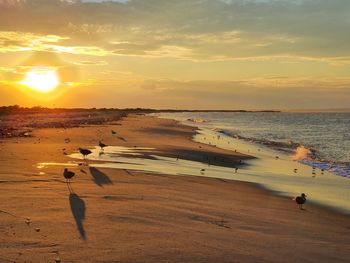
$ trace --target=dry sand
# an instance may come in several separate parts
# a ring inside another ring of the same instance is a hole
[[[87,147],[97,145],[99,137],[103,138],[105,143],[112,145],[154,147],[160,154],[174,157],[180,153],[183,158],[201,161],[203,155],[220,155],[230,161],[226,165],[235,166],[237,161],[249,157],[190,141],[196,129],[177,124],[175,121],[137,115],[132,115],[115,124],[66,129],[36,129],[32,138],[16,138],[2,140],[0,144],[1,169],[0,174],[0,262],[54,262],[59,259],[63,262],[302,262],[350,262],[350,220],[347,216],[309,205],[305,211],[299,210],[291,198],[277,197],[253,184],[224,180],[185,176],[153,175],[140,172],[111,169],[99,169],[86,166],[72,169],[77,173],[71,184],[73,192],[69,191],[62,175],[63,167],[55,166],[38,169],[37,162],[66,162],[71,159],[63,154],[63,147],[68,154],[74,151],[80,146]],[[111,129],[117,131],[117,136],[112,136]],[[64,138],[70,138],[70,143],[65,143]]]

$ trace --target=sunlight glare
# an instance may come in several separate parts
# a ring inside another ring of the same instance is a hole
[[[24,79],[20,84],[24,85],[38,92],[45,93],[51,92],[52,91],[57,88],[57,87],[60,83],[59,77],[57,73],[56,69],[51,68],[47,67],[35,67],[37,68],[33,68],[27,72]]]

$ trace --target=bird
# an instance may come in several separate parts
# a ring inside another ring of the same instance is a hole
[[[86,156],[92,153],[92,151],[87,149],[81,148],[79,148],[79,151],[83,156],[85,160]]]
[[[69,182],[72,177],[74,177],[75,173],[71,171],[70,171],[66,168],[65,167],[63,174],[63,175],[65,178],[67,183]]]
[[[117,134],[117,132],[113,130],[111,130],[111,134],[113,135]]]
[[[104,147],[108,146],[107,145],[103,143],[101,142],[103,141],[99,141],[99,146],[103,152],[104,148]]]
[[[302,193],[301,196],[296,197],[295,200],[301,210],[303,210],[303,204],[305,204],[306,200],[307,195],[306,197],[305,193]]]

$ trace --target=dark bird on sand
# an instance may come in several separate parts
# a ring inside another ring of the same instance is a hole
[[[65,167],[63,174],[63,175],[65,178],[67,183],[69,182],[72,177],[74,177],[75,173],[71,171],[70,171],[66,168]]]
[[[301,210],[303,210],[303,206],[302,208],[303,204],[307,203],[306,202],[306,198],[307,196],[303,193],[302,192],[301,196],[296,197],[295,200]]]
[[[113,130],[111,130],[112,135],[118,134],[117,133],[117,132]]]
[[[99,142],[99,146],[103,152],[104,148],[104,147],[108,146],[100,141]]]
[[[85,160],[86,156],[92,153],[92,151],[88,149],[79,148],[79,151],[83,156]]]

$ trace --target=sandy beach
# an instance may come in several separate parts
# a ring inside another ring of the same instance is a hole
[[[101,138],[107,145],[133,147],[150,147],[156,155],[202,162],[204,156],[211,159],[211,164],[220,166],[237,167],[241,161],[255,157],[222,149],[192,141],[197,128],[180,125],[177,121],[136,114],[132,114],[127,117],[99,125],[86,125],[69,128],[36,128],[31,131],[32,137],[20,137],[1,139],[0,146],[1,169],[0,174],[0,228],[0,262],[302,262],[348,262],[350,255],[350,221],[349,216],[308,204],[305,211],[300,211],[291,197],[279,197],[255,184],[204,177],[167,175],[131,170],[98,168],[84,164],[70,169],[76,173],[69,190],[63,176],[63,165],[40,167],[39,163],[65,163],[72,160],[68,155],[77,151],[78,147],[94,148]],[[110,134],[112,129],[117,135]]]

